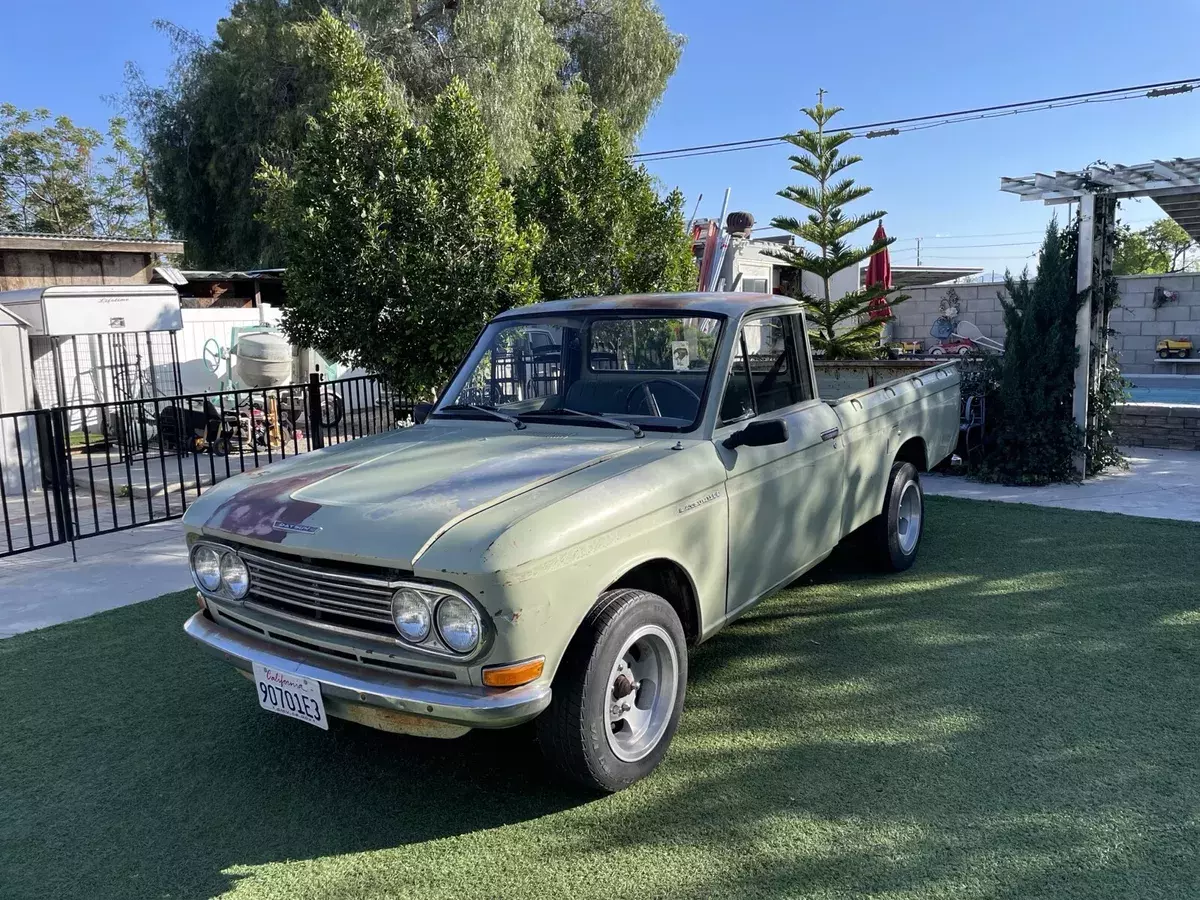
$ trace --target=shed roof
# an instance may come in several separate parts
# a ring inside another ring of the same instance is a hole
[[[185,244],[181,241],[169,240],[151,240],[111,237],[100,237],[39,233],[18,233],[0,232],[0,250],[79,251],[129,253],[183,253]]]

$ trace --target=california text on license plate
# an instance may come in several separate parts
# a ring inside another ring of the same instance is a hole
[[[318,682],[253,663],[253,676],[260,706],[264,709],[292,717],[327,730],[328,725]]]

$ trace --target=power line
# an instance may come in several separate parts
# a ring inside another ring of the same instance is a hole
[[[1048,98],[882,121],[838,129],[850,132],[857,137],[889,136],[909,131],[983,118],[1077,105],[1089,102],[1103,102],[1165,96],[1170,94],[1190,92],[1200,85],[1200,77],[1065,95]],[[678,159],[764,147],[786,141],[790,135],[778,135],[767,137],[629,154],[631,159],[644,161]]]

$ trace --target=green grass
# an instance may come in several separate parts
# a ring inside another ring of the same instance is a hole
[[[0,643],[0,898],[46,897],[431,898],[803,897],[974,898],[1178,898],[1200,895],[1200,564],[1200,526],[1020,506],[931,499],[921,562],[903,577],[858,576],[847,552],[695,652],[684,722],[665,764],[654,777],[612,798],[585,795],[547,778],[525,731],[475,734],[456,742],[426,742],[343,725],[328,733],[259,710],[248,682],[188,644],[179,627],[192,602],[182,593]]]

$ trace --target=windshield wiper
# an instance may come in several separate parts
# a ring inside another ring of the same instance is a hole
[[[440,408],[437,412],[471,410],[485,413],[506,422],[513,424],[518,431],[524,429],[528,426],[515,416],[504,413],[494,407],[475,404],[451,404]]]
[[[612,417],[590,413],[564,407],[553,409],[529,412],[520,415],[545,415],[568,414],[590,419],[633,432],[636,438],[644,437],[644,431],[636,424]]]

